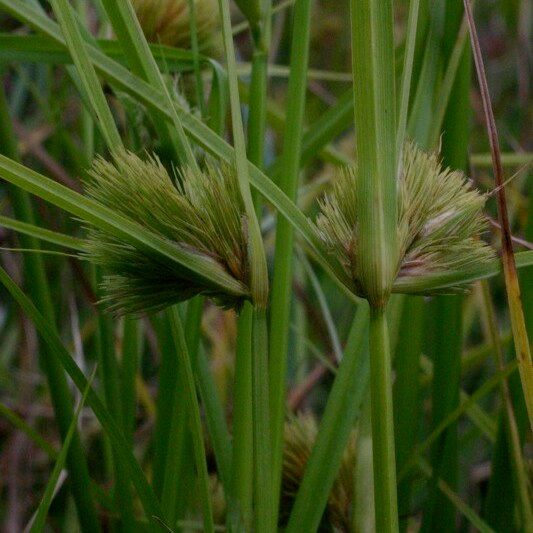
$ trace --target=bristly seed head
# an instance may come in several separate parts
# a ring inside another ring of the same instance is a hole
[[[218,268],[222,268],[246,288],[249,280],[247,230],[246,218],[235,172],[227,165],[217,166],[212,162],[207,163],[203,172],[185,169],[175,183],[157,157],[153,156],[143,160],[134,154],[126,151],[114,154],[113,162],[97,159],[89,173],[90,179],[86,185],[86,191],[89,196],[127,218],[136,222],[185,251],[209,259]],[[90,228],[87,247],[89,259],[102,266],[106,274],[103,284],[105,295],[103,302],[109,310],[119,314],[155,311],[198,294],[204,294],[213,298],[222,306],[239,308],[243,300],[207,286],[163,262],[158,258],[98,229]]]
[[[190,49],[191,43],[189,5],[189,0],[132,0],[132,4],[136,12],[139,22],[148,41],[181,48]],[[195,4],[196,26],[198,41],[201,48],[212,51],[218,48],[220,44],[219,21],[219,13],[217,0],[194,0]]]
[[[397,235],[398,239],[397,278],[422,277],[440,272],[463,269],[492,260],[495,254],[490,247],[478,238],[488,225],[482,212],[486,197],[478,192],[461,172],[443,168],[437,154],[424,152],[409,141],[404,148],[401,174],[397,184],[398,212]],[[342,168],[331,192],[320,201],[321,212],[316,221],[318,233],[331,252],[332,260],[338,261],[345,276],[343,281],[357,294],[364,297],[364,291],[357,277],[357,262],[358,258],[357,241],[358,215],[356,208],[356,178],[357,166]],[[465,289],[461,286],[448,287],[445,292],[459,292]]]
[[[316,441],[318,430],[318,423],[312,414],[300,414],[285,423],[281,498],[280,515],[281,524],[285,525],[293,506],[295,498],[303,480],[307,464]],[[330,492],[320,531],[351,531],[355,484],[354,479],[356,455],[356,432],[352,431],[343,454],[338,473]]]

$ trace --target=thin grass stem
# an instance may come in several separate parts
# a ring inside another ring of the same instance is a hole
[[[176,351],[180,361],[183,373],[184,388],[190,428],[192,434],[194,457],[200,485],[200,495],[203,513],[204,531],[210,533],[214,531],[214,527],[209,486],[209,477],[207,466],[202,424],[191,361],[178,307],[174,306],[169,309],[168,313],[172,335]]]
[[[283,427],[285,414],[285,396],[290,317],[291,311],[293,275],[294,231],[291,225],[283,218],[278,216],[277,222],[270,320],[270,351],[269,364],[270,386],[270,406],[272,414],[272,431],[274,492],[278,495],[281,481]],[[280,176],[279,183],[280,189],[294,202],[296,198],[300,166],[306,97],[310,31],[311,7],[313,3],[309,0],[298,0],[295,5],[293,31],[291,49],[292,64],[289,81],[287,106],[288,106],[283,149],[281,157],[283,172]]]
[[[503,168],[500,153],[499,140],[493,113],[487,81],[485,73],[482,55],[471,8],[470,0],[464,0],[465,11],[469,27],[474,59],[476,67],[491,150],[496,185],[498,189],[498,215],[501,228],[502,256],[503,268],[512,328],[520,374],[531,428],[533,428],[533,363],[521,299],[520,289],[513,249],[508,211],[505,193]]]
[[[254,530],[258,533],[271,533],[276,531],[276,518],[275,513],[277,496],[273,489],[271,434],[271,427],[269,403],[268,330],[266,314],[263,310],[254,310],[252,321],[252,341],[253,353],[252,364],[253,428],[254,460],[254,504],[255,508],[254,521]]]
[[[370,317],[370,342],[371,350],[370,354],[371,410],[373,449],[374,479],[374,488],[376,531],[383,532],[396,532],[399,528],[397,506],[396,470],[394,448],[394,435],[392,401],[392,375],[389,336],[386,317],[384,311],[380,309],[371,308]]]

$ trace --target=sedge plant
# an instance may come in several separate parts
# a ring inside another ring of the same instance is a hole
[[[437,49],[419,51],[427,25],[427,1],[410,1],[400,97],[396,99],[393,1],[351,0],[353,84],[325,114],[312,123],[314,97],[307,90],[312,1],[297,0],[293,9],[290,71],[285,114],[268,112],[276,107],[267,97],[272,14],[292,4],[291,0],[272,7],[270,0],[236,1],[251,30],[252,70],[249,92],[239,87],[229,1],[164,0],[96,3],[103,22],[113,29],[117,43],[99,43],[78,23],[67,0],[52,1],[58,25],[35,4],[0,0],[0,7],[36,31],[48,48],[38,52],[18,49],[17,39],[2,41],[20,57],[70,61],[68,70],[96,124],[94,139],[99,153],[85,176],[83,196],[6,157],[0,157],[0,174],[17,190],[31,192],[82,220],[84,239],[36,227],[31,217],[24,223],[2,218],[10,227],[51,244],[75,249],[78,258],[94,262],[103,275],[98,291],[103,291],[99,309],[112,314],[96,321],[106,329],[100,369],[106,405],[90,389],[86,404],[93,410],[111,444],[113,488],[74,493],[78,502],[92,505],[89,494],[111,514],[113,522],[126,531],[153,521],[156,528],[214,530],[225,522],[230,531],[316,531],[322,526],[354,531],[362,523],[383,532],[398,529],[391,376],[394,347],[409,358],[396,362],[397,378],[415,380],[421,395],[439,367],[422,379],[410,370],[420,364],[422,298],[410,300],[392,293],[427,295],[466,292],[469,283],[501,272],[493,250],[481,240],[488,224],[482,213],[486,199],[461,172],[446,168],[438,152],[420,149],[437,143],[466,36],[464,23],[440,85],[439,64],[427,64]],[[431,477],[431,489],[479,529],[487,530],[483,520],[441,476],[438,460],[422,456],[464,412],[474,428],[468,432],[493,443],[495,422],[479,399],[499,386],[516,366],[501,363],[500,371],[451,410],[421,442],[417,431],[421,416],[404,425],[402,410],[417,399],[404,397],[393,419],[400,425],[399,490],[413,466],[421,470],[421,495],[426,493],[425,479]],[[229,425],[201,341],[202,297],[239,314],[233,400]],[[228,75],[233,147],[225,139],[224,127],[212,128],[211,114],[224,117],[223,105],[207,95],[199,52],[209,52],[222,27],[226,68],[216,64],[217,72]],[[324,362],[320,347],[332,342],[334,356],[323,373],[293,372],[289,338],[293,287],[314,326],[294,339]],[[87,384],[51,325],[63,302],[54,303],[48,321],[1,269],[0,279],[38,328],[41,335],[82,392]],[[123,115],[118,91],[125,91],[153,121],[153,130],[165,149],[155,156],[152,144],[143,152],[122,133],[131,126]],[[298,195],[314,198],[322,183],[299,189],[301,171],[313,168],[313,156],[344,165],[333,173],[333,187],[318,201],[315,223]],[[175,52],[195,75],[197,110],[184,106],[159,67]],[[286,385],[296,381],[305,392],[301,404],[323,412],[319,425],[311,414],[287,421]],[[145,330],[148,348],[144,348],[130,319],[126,322],[123,345],[113,337],[112,315],[140,315],[151,315]],[[306,264],[313,291],[294,283],[291,259],[300,242],[320,269]],[[348,156],[328,143],[346,128],[355,109],[356,151]],[[267,121],[275,132],[284,130],[281,155],[265,175]],[[271,206],[277,216],[272,299],[269,295],[265,245],[270,244]],[[136,416],[151,425],[155,410],[156,426],[151,443],[139,452],[133,426]],[[324,406],[312,380],[331,371],[335,377]],[[342,348],[343,321],[336,318],[355,302],[357,308],[346,346]],[[239,91],[248,93],[248,146],[245,142]],[[147,377],[153,362],[144,356],[156,349],[156,336],[161,357],[159,371]],[[434,93],[439,95],[434,122],[423,114]],[[80,344],[93,341],[91,309]],[[518,268],[533,264],[532,252],[516,254]],[[157,373],[158,405],[152,406],[150,380]],[[72,169],[84,169],[94,150],[86,148],[82,164],[64,163]],[[189,56],[148,42],[191,48]],[[83,458],[84,450],[73,438],[68,453]],[[519,436],[515,435],[513,464],[521,465]],[[432,23],[429,42],[435,44],[440,37],[438,25]],[[408,348],[410,326],[416,328],[417,347]],[[421,79],[418,94],[410,95],[411,77]],[[527,482],[522,475],[519,497],[527,502]],[[409,496],[402,501],[402,512],[413,513]],[[80,466],[77,479],[97,486],[84,472]],[[319,338],[321,317],[326,325],[325,341]],[[88,531],[95,522],[94,511],[84,525]],[[472,367],[465,365],[457,370],[466,376]],[[438,376],[439,385],[446,386],[447,376]],[[144,474],[134,455],[143,458]],[[415,140],[405,140],[406,128]],[[145,514],[138,513],[137,496]]]
[[[494,258],[494,251],[478,237],[488,226],[482,212],[486,197],[473,189],[462,172],[442,168],[437,154],[424,152],[409,141],[403,151],[401,171],[396,183],[395,208],[397,218],[394,230],[397,240],[398,252],[395,276],[399,280],[405,277],[423,279],[448,270],[467,269],[477,264],[487,264]],[[341,169],[330,194],[320,202],[321,211],[316,222],[318,232],[331,253],[332,261],[338,262],[343,269],[345,282],[355,294],[368,299],[361,273],[362,252],[360,245],[361,214],[357,208],[361,192],[359,178],[360,166]],[[382,404],[386,399],[385,391],[378,390],[373,397],[373,421],[379,416],[379,423],[390,423],[390,427],[373,428],[374,464],[375,473],[376,523],[392,531],[397,529],[395,503],[396,494],[393,439],[392,431],[392,420],[388,420],[392,403]],[[375,342],[382,356],[386,354],[387,329],[383,326],[385,318],[378,315],[371,334],[371,345]],[[465,291],[464,283],[445,287],[447,293]],[[387,378],[390,366],[380,366],[378,378]],[[388,509],[390,513],[388,523],[380,522],[387,518],[381,513]],[[378,356],[370,349],[371,364],[375,364],[372,358]],[[433,289],[426,294],[437,294]],[[371,381],[371,387],[377,387],[376,383]],[[385,456],[390,463],[383,463]],[[379,442],[380,437],[387,440]]]
[[[408,144],[401,156],[397,154],[402,140],[397,138],[392,3],[352,0],[351,7],[357,168],[343,172],[331,197],[322,203],[322,213],[317,222],[318,230],[342,267],[353,292],[367,299],[370,306],[371,413],[373,445],[375,516],[377,531],[397,531],[399,527],[397,506],[396,471],[394,444],[390,342],[385,312],[395,279],[405,276],[423,277],[434,271],[442,271],[490,261],[492,253],[477,237],[484,224],[480,212],[484,202],[482,196],[470,190],[461,174],[442,170],[437,159]]]

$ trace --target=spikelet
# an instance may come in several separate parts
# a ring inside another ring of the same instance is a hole
[[[408,141],[404,149],[401,175],[398,181],[398,216],[397,233],[399,253],[397,260],[397,278],[419,278],[453,270],[460,270],[492,260],[495,252],[478,237],[486,228],[487,224],[482,212],[486,197],[474,189],[462,172],[442,168],[437,154],[424,152]],[[346,285],[356,294],[365,297],[357,277],[357,238],[358,214],[356,210],[356,166],[341,169],[331,192],[320,201],[320,213],[316,222],[318,234],[331,252],[331,260],[340,263]],[[464,292],[464,286],[446,287],[446,292]]]
[[[280,517],[282,525],[288,518],[295,498],[302,481],[307,463],[315,443],[318,431],[318,426],[313,414],[299,414],[292,420],[285,423],[282,480],[282,497],[280,509]],[[326,510],[323,520],[323,526],[329,525],[328,530],[349,531],[351,522],[350,518],[353,499],[356,449],[356,435],[354,430],[351,435],[344,453],[339,471],[330,493]]]
[[[132,0],[132,4],[136,12],[139,22],[148,41],[186,49],[191,47],[190,21],[189,10],[189,0]],[[196,27],[200,48],[211,50],[219,46],[219,12],[217,0],[195,0]]]
[[[114,155],[113,163],[98,158],[89,173],[90,179],[86,185],[86,193],[95,200],[143,226],[188,253],[203,257],[241,283],[247,296],[248,276],[247,231],[246,217],[235,173],[228,165],[217,166],[213,163],[207,163],[203,172],[186,169],[175,183],[157,157],[152,156],[144,160],[132,153],[123,151]],[[134,247],[101,230],[90,228],[86,252],[90,260],[102,266],[106,274],[103,281],[104,297],[103,302],[108,309],[118,314],[154,311],[198,294],[204,294],[215,299],[223,307],[239,308],[243,299],[223,292],[182,271],[174,265],[164,264],[159,257]]]

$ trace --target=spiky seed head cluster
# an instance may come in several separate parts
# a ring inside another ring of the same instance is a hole
[[[132,4],[136,12],[139,22],[148,41],[186,49],[191,47],[189,0],[132,0]],[[212,51],[218,48],[220,44],[219,21],[219,13],[217,0],[194,0],[196,20],[196,28],[199,44],[202,49]]]
[[[486,197],[477,191],[461,172],[442,167],[438,154],[421,150],[409,141],[403,151],[402,168],[397,184],[397,235],[398,243],[397,278],[420,278],[438,273],[465,269],[491,260],[494,256],[493,250],[478,237],[486,229],[487,223],[482,211]],[[357,166],[342,168],[331,192],[320,201],[320,213],[316,222],[319,235],[330,251],[334,265],[346,284],[358,295],[365,296],[357,275],[358,248],[357,243],[358,220],[356,178]],[[446,292],[459,292],[465,289],[461,286],[447,287]]]
[[[234,170],[227,165],[217,166],[209,161],[202,172],[186,168],[174,181],[156,156],[150,156],[143,160],[133,153],[122,151],[115,154],[112,163],[98,157],[89,173],[90,178],[86,185],[86,193],[99,202],[148,229],[156,235],[191,254],[195,254],[211,261],[215,267],[221,268],[242,284],[246,295],[248,284],[247,227],[243,204]],[[135,313],[157,310],[200,293],[210,296],[223,306],[239,308],[243,300],[210,287],[146,251],[137,248],[97,229],[90,229],[87,250],[90,259],[103,267],[106,274],[103,283],[105,295],[103,302],[114,313]]]
[[[318,426],[315,417],[311,414],[299,414],[293,419],[285,423],[282,480],[282,498],[280,511],[282,523],[288,519],[295,498],[304,476],[306,466],[317,438]],[[354,495],[354,482],[356,447],[356,433],[352,432],[344,453],[339,471],[329,496],[326,512],[323,520],[330,526],[327,530],[349,531],[351,527],[351,514]]]

